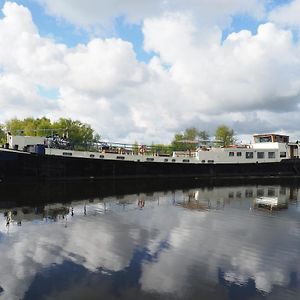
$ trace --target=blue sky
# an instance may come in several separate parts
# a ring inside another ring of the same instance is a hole
[[[77,29],[71,24],[61,19],[51,16],[45,12],[45,8],[36,1],[32,0],[17,0],[13,2],[15,2],[26,7],[30,10],[34,22],[37,26],[40,34],[45,37],[49,37],[54,38],[56,42],[61,42],[66,44],[71,47],[75,46],[79,43],[87,43],[89,39],[87,33],[83,30]],[[0,6],[2,7],[5,1],[4,0],[0,0]]]

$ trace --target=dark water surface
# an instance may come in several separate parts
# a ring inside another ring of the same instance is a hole
[[[210,183],[196,182],[104,182],[81,184],[75,183],[32,186],[0,185],[0,299],[201,299],[300,299],[300,204],[299,182],[284,182],[278,181],[233,183],[219,182]],[[268,203],[273,203],[272,210]]]

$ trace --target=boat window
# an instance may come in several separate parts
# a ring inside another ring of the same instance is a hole
[[[264,190],[262,189],[257,189],[257,197],[263,197],[264,195]]]
[[[268,188],[268,196],[271,197],[275,196],[275,189],[273,188]]]
[[[99,158],[104,158],[104,155],[100,155]]]
[[[257,152],[257,158],[260,159],[264,159],[264,152]]]
[[[203,163],[205,163],[205,160],[200,161]]]
[[[154,158],[148,158],[145,160],[150,161],[154,161]]]
[[[65,156],[72,156],[72,153],[68,152],[63,152],[62,154]]]
[[[189,163],[190,161],[191,160],[185,159],[183,159],[183,162]]]
[[[287,143],[289,142],[289,137],[287,136],[275,135],[274,138],[274,142]]]
[[[255,138],[254,136],[255,143],[259,143],[272,142],[272,137],[270,136],[256,136]]]
[[[268,152],[268,158],[270,159],[274,159],[275,157],[275,152]]]
[[[286,157],[286,152],[280,152],[280,157]]]
[[[246,159],[252,159],[253,157],[253,152],[246,152]]]
[[[115,158],[123,160],[126,158],[123,156],[118,156]]]
[[[254,197],[253,196],[253,190],[247,189],[246,189],[245,193],[245,197],[248,198]]]
[[[164,162],[168,162],[168,159],[166,158],[165,157]]]
[[[234,152],[229,152],[229,157],[233,157],[234,156]]]
[[[90,154],[90,157],[93,158],[96,156],[94,154]]]
[[[242,156],[242,152],[237,152],[237,157],[241,157]]]
[[[214,160],[208,160],[208,163],[214,163]]]
[[[286,188],[285,187],[281,187],[280,190],[280,195],[286,195]]]
[[[172,159],[172,162],[176,162],[176,159]]]

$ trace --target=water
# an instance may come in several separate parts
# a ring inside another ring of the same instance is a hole
[[[248,183],[215,183],[189,182],[157,183],[145,182],[69,184],[59,184],[43,186],[1,186],[0,193],[0,299],[174,299],[299,299],[300,285],[300,195],[298,182],[260,182]],[[268,203],[273,203],[272,210]]]

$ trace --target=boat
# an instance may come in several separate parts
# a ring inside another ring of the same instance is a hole
[[[216,147],[212,145],[199,145],[195,151],[186,151],[174,152],[169,156],[157,153],[147,153],[145,146],[140,147],[138,153],[127,147],[112,148],[107,144],[102,146],[98,151],[80,151],[70,149],[67,142],[55,143],[44,137],[20,136],[8,134],[8,141],[0,150],[0,181],[5,182],[21,180],[90,179],[151,178],[214,178],[265,177],[300,177],[300,171],[299,146],[298,142],[289,142],[289,136],[277,134],[255,134],[253,143],[245,145],[234,145],[227,147]]]
[[[288,208],[288,204],[287,200],[282,198],[276,197],[257,197],[254,202],[254,208],[264,208],[272,211],[273,209],[277,209]]]

